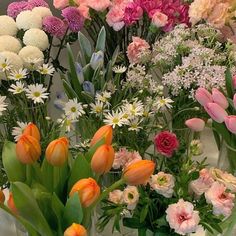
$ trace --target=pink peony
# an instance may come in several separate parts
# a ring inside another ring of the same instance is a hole
[[[7,11],[7,15],[13,18],[16,18],[18,15],[19,14],[23,11],[27,10],[31,10],[32,9],[32,5],[31,5],[26,1],[21,1],[17,2],[13,2],[8,5]]]
[[[198,225],[200,221],[199,213],[198,211],[194,211],[194,206],[189,202],[185,201],[181,198],[177,203],[169,205],[166,211],[167,217],[166,215],[166,220],[167,220],[170,226],[170,228],[174,229],[177,234],[184,235],[196,232]]]
[[[123,20],[124,14],[124,10],[119,7],[112,7],[109,11],[106,16],[106,20],[107,24],[111,27],[116,31],[117,31],[121,30],[124,26],[125,24]]]
[[[135,3],[129,3],[126,7],[124,13],[124,21],[126,25],[131,25],[133,24],[140,19],[143,15],[143,11],[141,7]]]
[[[215,182],[211,187],[205,194],[206,202],[213,205],[213,214],[218,215],[223,215],[226,217],[230,216],[232,212],[232,210],[234,206],[234,201],[235,195],[231,193],[226,192],[226,187],[222,184],[218,182]]]
[[[157,11],[153,14],[152,19],[152,24],[156,26],[157,27],[164,27],[168,22],[168,16],[164,14],[159,11]]]
[[[132,37],[132,41],[133,40],[129,45],[127,49],[127,55],[130,63],[139,63],[142,55],[142,53],[146,53],[144,52],[149,51],[150,45],[144,40],[138,37]]]
[[[179,145],[179,142],[175,134],[168,131],[164,131],[155,136],[154,140],[157,151],[161,154],[167,157],[171,157],[172,156],[174,151],[178,149]]]
[[[57,9],[63,9],[67,7],[68,5],[69,7],[69,0],[54,0],[53,3],[54,7]]]

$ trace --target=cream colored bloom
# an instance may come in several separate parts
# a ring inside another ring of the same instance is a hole
[[[21,50],[22,47],[20,41],[14,37],[13,36],[3,35],[4,36],[0,36],[0,52],[4,51],[8,51],[12,52],[17,53]]]
[[[50,9],[46,7],[36,7],[32,9],[32,13],[36,14],[34,15],[39,15],[42,19],[47,16],[52,16],[52,13]]]
[[[22,68],[23,66],[23,61],[21,59],[16,53],[7,51],[2,51],[4,52],[0,52],[0,61],[1,59],[1,58],[5,58],[5,60],[9,62],[10,66],[10,69],[13,70],[18,70]]]
[[[123,200],[126,205],[127,203],[127,209],[132,210],[134,210],[138,202],[139,198],[139,193],[137,187],[133,186],[129,186],[125,188],[123,192]]]
[[[112,203],[119,204],[123,202],[123,197],[122,199],[123,193],[121,190],[115,190],[109,193],[109,197],[108,200],[112,202]]]
[[[13,18],[10,17],[5,15],[1,15],[0,18],[0,35],[6,35],[15,36],[17,33],[18,29],[16,23]]]

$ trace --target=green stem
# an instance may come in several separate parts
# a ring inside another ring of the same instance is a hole
[[[138,229],[138,236],[146,236],[146,229],[145,228],[142,228]]]

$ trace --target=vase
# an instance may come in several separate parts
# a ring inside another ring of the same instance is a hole
[[[110,186],[121,178],[122,172],[119,170],[111,170],[111,171],[107,173],[107,174],[103,176],[101,185],[102,185],[103,188],[106,188]]]

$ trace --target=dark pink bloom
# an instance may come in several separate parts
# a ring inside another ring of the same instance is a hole
[[[33,7],[31,8],[38,7],[44,7],[49,8],[49,5],[43,0],[28,0],[28,3]]]
[[[8,5],[7,11],[7,15],[13,18],[16,18],[18,15],[19,14],[23,11],[27,10],[31,10],[33,8],[31,4],[30,4],[26,1],[21,1],[17,2],[13,2]]]
[[[143,14],[143,10],[142,9],[138,4],[135,3],[131,3],[127,5],[124,12],[124,21],[126,25],[131,25],[137,21],[141,18]]]

